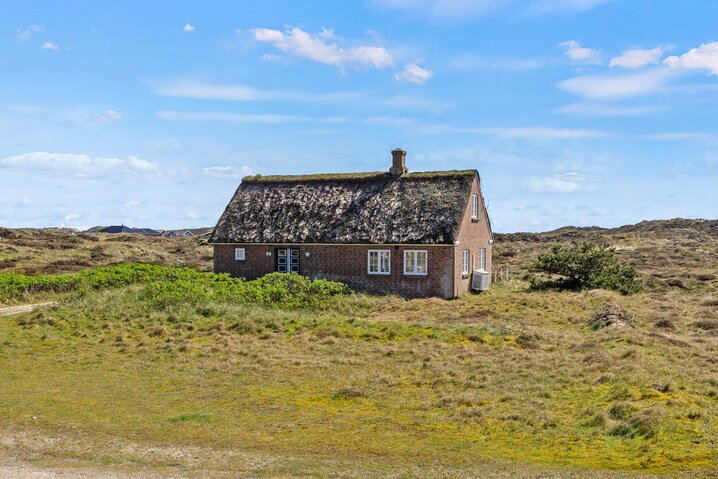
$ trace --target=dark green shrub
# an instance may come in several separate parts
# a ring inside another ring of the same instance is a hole
[[[641,290],[642,286],[633,267],[620,265],[615,255],[615,249],[605,244],[597,244],[573,242],[569,245],[553,245],[549,253],[539,255],[536,261],[529,267],[529,271],[534,274],[530,278],[532,288],[537,289],[551,288],[568,290],[603,289],[615,290],[625,294],[632,294]]]

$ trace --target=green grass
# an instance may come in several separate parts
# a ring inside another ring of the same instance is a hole
[[[8,430],[75,438],[55,447],[39,442],[28,449],[51,457],[98,457],[115,466],[126,462],[111,444],[138,443],[151,447],[210,448],[211,452],[239,450],[265,459],[251,474],[270,477],[327,476],[345,471],[347,477],[411,477],[414,469],[423,477],[492,476],[494,469],[509,471],[503,477],[609,477],[644,472],[686,477],[712,477],[718,460],[714,439],[718,430],[717,337],[695,323],[714,314],[715,290],[676,290],[658,294],[650,291],[627,297],[601,290],[582,293],[532,292],[520,281],[451,302],[433,299],[405,301],[395,297],[329,296],[320,301],[287,307],[263,305],[204,292],[192,297],[182,294],[160,303],[146,288],[176,283],[156,280],[68,294],[53,308],[0,320],[0,419]],[[607,303],[620,305],[633,319],[634,327],[593,330],[588,323],[598,308]],[[223,456],[213,459],[214,468],[230,473],[246,471],[240,461]],[[166,467],[171,460],[134,458],[148,467]],[[670,317],[672,328],[656,327],[657,319]]]

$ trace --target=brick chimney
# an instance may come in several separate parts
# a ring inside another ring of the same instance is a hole
[[[399,177],[408,172],[408,170],[406,167],[406,151],[399,148],[392,150],[392,166],[389,170],[389,172],[392,176]]]

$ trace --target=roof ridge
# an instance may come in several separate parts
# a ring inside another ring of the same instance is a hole
[[[247,176],[242,179],[242,183],[263,183],[286,182],[308,182],[331,181],[354,181],[373,180],[382,178],[403,180],[412,179],[424,179],[467,176],[474,174],[476,170],[470,169],[465,170],[450,170],[434,171],[412,172],[407,173],[397,178],[386,172],[366,172],[344,173],[326,173],[299,175],[257,175]]]

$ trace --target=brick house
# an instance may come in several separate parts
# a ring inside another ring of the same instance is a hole
[[[219,220],[210,240],[214,248],[214,272],[253,279],[274,271],[299,273],[311,277],[341,281],[358,290],[379,293],[392,293],[407,297],[431,297],[452,298],[470,290],[473,271],[491,271],[493,241],[490,222],[480,189],[480,178],[477,170],[469,170],[409,173],[406,167],[406,151],[392,150],[392,166],[388,172],[286,176],[245,176]]]

